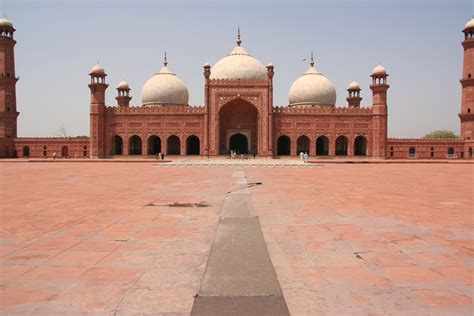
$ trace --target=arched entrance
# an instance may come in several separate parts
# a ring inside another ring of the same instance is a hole
[[[23,147],[23,156],[25,157],[29,157],[30,155],[30,150],[28,146],[24,146],[26,147]]]
[[[283,135],[279,137],[277,141],[277,155],[290,155],[291,153],[291,141],[289,137],[285,135]]]
[[[68,156],[68,148],[67,146],[63,146],[61,150],[61,157],[63,157],[67,158]]]
[[[339,136],[336,140],[336,156],[347,156],[348,154],[348,141],[346,137],[344,136]]]
[[[142,153],[142,141],[140,137],[136,135],[135,135],[131,137],[129,141],[129,155],[141,155]]]
[[[113,139],[113,150],[112,154],[117,155],[122,155],[123,153],[123,141],[121,137],[117,135],[115,135]]]
[[[366,138],[362,136],[359,136],[355,138],[354,145],[354,155],[357,156],[366,156],[367,154],[367,142]]]
[[[329,141],[328,137],[327,137],[323,135],[323,136],[318,137],[316,141],[316,155],[321,156],[325,156],[329,155]]]
[[[473,156],[473,151],[471,147],[468,149],[469,157],[470,158],[474,157]]]
[[[310,148],[310,141],[308,137],[304,135],[301,136],[297,138],[297,153],[299,156],[300,152],[301,152],[309,154]]]
[[[220,154],[228,154],[231,149],[237,150],[241,153],[258,153],[258,111],[254,105],[244,99],[238,98],[229,102],[220,108],[219,115],[219,150]],[[244,137],[247,142],[246,148],[244,142]],[[237,134],[242,135],[233,138]],[[231,144],[236,148],[231,148]]]
[[[199,155],[200,153],[200,141],[198,137],[194,135],[191,135],[187,138],[186,143],[186,154],[189,155]]]
[[[229,147],[228,145],[229,150],[233,150],[234,151],[238,154],[248,154],[248,140],[246,136],[240,133],[239,133],[232,135],[229,140]]]
[[[155,155],[161,152],[161,140],[158,136],[154,135],[153,135],[149,137],[148,142],[148,155]]]
[[[167,154],[170,155],[180,155],[180,141],[179,137],[175,135],[171,135],[167,140]]]

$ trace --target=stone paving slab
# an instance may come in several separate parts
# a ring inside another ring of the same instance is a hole
[[[239,194],[250,194],[253,209],[248,216],[258,216],[266,247],[291,315],[368,315],[472,315],[474,275],[474,228],[472,183],[474,168],[473,164],[331,164],[319,169],[241,167],[156,168],[150,163],[131,164],[127,163],[0,163],[0,315],[47,315],[68,314],[123,315],[190,314],[204,275],[212,243],[216,235],[221,209],[226,198],[236,196],[235,201],[229,202],[232,218],[239,207]],[[235,171],[243,171],[246,178],[233,177]],[[243,182],[263,184],[249,187]]]

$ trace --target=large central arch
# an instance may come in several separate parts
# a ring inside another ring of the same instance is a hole
[[[228,154],[231,149],[229,146],[231,137],[236,134],[240,134],[248,139],[248,153],[258,153],[258,111],[254,105],[240,98],[237,98],[222,106],[219,112],[219,154]]]

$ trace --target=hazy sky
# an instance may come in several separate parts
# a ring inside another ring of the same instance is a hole
[[[306,71],[308,64],[302,61],[314,51],[317,69],[333,82],[337,91],[337,106],[346,106],[346,87],[351,80],[358,80],[362,89],[362,106],[371,106],[370,73],[379,61],[385,66],[389,74],[388,83],[389,137],[419,137],[435,129],[449,129],[459,133],[459,117],[463,52],[461,44],[463,38],[462,29],[474,12],[472,1],[454,0],[436,1],[182,1],[41,1],[3,0],[1,8],[16,27],[16,75],[20,77],[17,87],[17,102],[19,113],[18,136],[51,136],[62,125],[73,135],[89,135],[89,70],[98,60],[105,67],[108,77],[107,105],[115,105],[116,85],[122,79],[127,80],[132,88],[132,105],[141,105],[141,89],[145,82],[161,68],[164,50],[168,52],[169,66],[187,84],[191,105],[203,105],[203,64],[208,62],[212,65],[231,51],[235,44],[237,25],[241,28],[243,47],[265,65],[271,61],[275,66],[274,89],[274,105],[288,105],[288,90],[293,81]]]

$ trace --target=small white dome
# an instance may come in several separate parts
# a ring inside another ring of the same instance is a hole
[[[275,66],[271,63],[269,63],[268,62],[267,67],[273,67]]]
[[[386,70],[382,65],[378,64],[373,70],[372,74],[370,75],[374,76],[376,75],[380,76],[384,76],[387,75]]]
[[[471,18],[466,24],[464,30],[465,32],[465,30],[473,28],[474,30],[474,18]]]
[[[142,105],[188,105],[189,97],[188,90],[184,82],[165,65],[160,71],[160,72],[151,77],[144,85],[142,91]]]
[[[4,27],[7,26],[13,28],[13,26],[12,22],[5,17],[1,19],[0,20],[0,27]]]
[[[93,66],[90,71],[90,75],[101,75],[105,74],[105,71],[103,67],[99,64],[98,64],[94,66]]]
[[[129,85],[126,81],[122,80],[123,81],[120,81],[117,87],[117,89],[122,90],[130,90]]]
[[[356,81],[352,81],[349,85],[347,89],[348,90],[360,90],[360,86]]]
[[[334,106],[336,102],[336,91],[331,81],[327,79],[324,75],[318,72],[314,66],[311,66],[306,73],[299,77],[292,85],[289,92],[289,103],[291,106],[296,105],[319,105]]]
[[[211,71],[210,79],[230,79],[253,80],[263,80],[267,79],[267,71],[261,62],[246,52],[244,48],[240,46],[236,46],[231,53],[217,62],[214,66]]]

